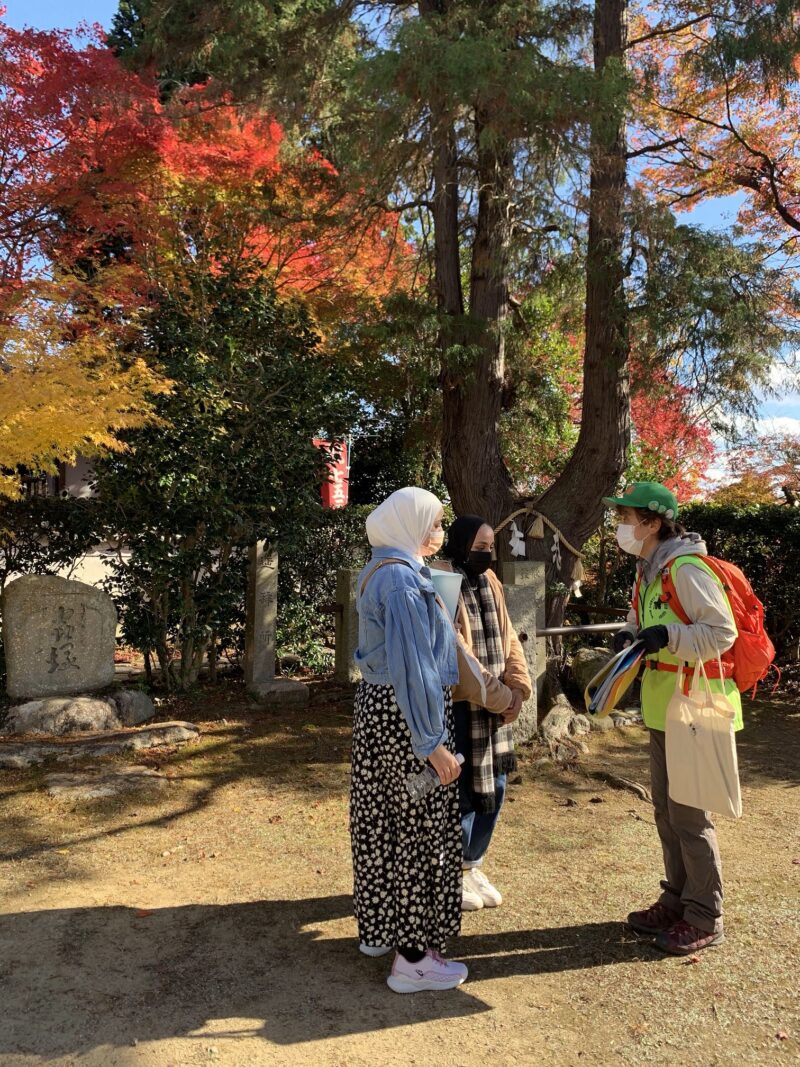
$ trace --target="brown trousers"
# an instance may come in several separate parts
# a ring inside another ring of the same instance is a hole
[[[651,785],[656,825],[662,845],[665,871],[660,902],[683,917],[687,922],[709,933],[722,931],[722,906],[723,898],[721,862],[714,825],[708,812],[677,803],[669,798],[664,731],[650,730],[650,757]]]

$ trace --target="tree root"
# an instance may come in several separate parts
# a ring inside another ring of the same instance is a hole
[[[648,789],[644,786],[638,783],[616,775],[606,771],[595,771],[590,773],[590,777],[602,781],[615,788],[629,791],[648,803],[652,803],[652,796]]]

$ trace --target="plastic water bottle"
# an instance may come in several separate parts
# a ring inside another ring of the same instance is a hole
[[[419,801],[441,784],[437,773],[431,765],[427,764],[425,768],[417,774],[408,776],[406,780],[406,787],[412,801]],[[455,757],[460,766],[464,764],[464,756],[458,752]]]

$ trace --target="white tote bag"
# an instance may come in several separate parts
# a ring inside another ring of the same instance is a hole
[[[683,692],[684,671],[678,670],[675,690],[666,711],[666,759],[670,798],[679,803],[733,818],[740,818],[742,807],[734,727],[735,711],[725,693],[712,691],[702,662],[698,659],[687,695]]]

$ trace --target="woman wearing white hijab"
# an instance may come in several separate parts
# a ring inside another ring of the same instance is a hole
[[[397,949],[388,984],[397,993],[455,988],[467,978],[466,966],[442,958],[446,938],[459,933],[461,917],[461,835],[457,792],[453,784],[461,771],[453,753],[453,714],[450,687],[459,681],[455,632],[437,597],[423,558],[437,553],[443,541],[441,502],[431,493],[410,486],[393,493],[367,519],[367,533],[374,552],[358,583],[359,645],[355,658],[363,679],[357,691],[354,715],[350,819],[354,873],[354,902],[362,953],[375,956]],[[406,777],[419,773],[428,761],[443,784],[420,800],[413,802],[406,789]]]

